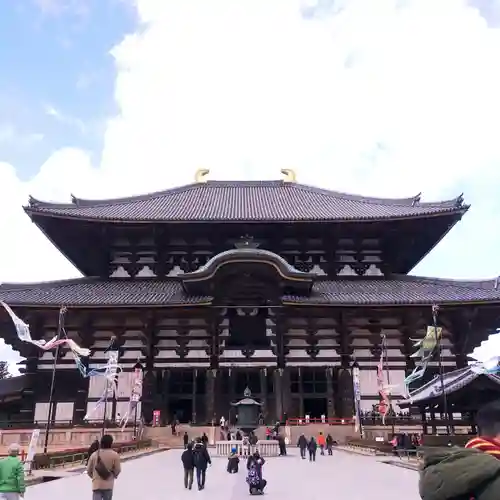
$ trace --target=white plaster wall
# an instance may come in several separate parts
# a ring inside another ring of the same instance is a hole
[[[361,400],[360,403],[360,407],[361,411],[372,411],[373,407],[374,404],[378,404],[379,401],[375,399],[373,400]]]
[[[89,382],[89,386],[88,397],[93,398],[99,398],[103,394],[106,389],[106,378],[101,376],[93,376],[95,377],[90,377]]]
[[[94,420],[101,421],[103,420],[104,410],[104,403],[100,405],[100,406],[90,417],[87,421],[92,421]],[[112,415],[112,405],[110,401],[109,400],[106,409],[106,415],[108,419],[110,419]],[[87,404],[87,413],[88,413],[95,407],[96,403],[97,402],[90,402],[88,403]]]
[[[47,403],[38,402],[35,404],[34,419],[36,421],[48,421],[49,404]]]
[[[377,375],[376,370],[371,369],[369,370],[360,370],[360,389],[361,395],[369,396],[378,394]]]
[[[59,402],[56,404],[55,417],[55,421],[69,421],[73,419],[74,402]]]

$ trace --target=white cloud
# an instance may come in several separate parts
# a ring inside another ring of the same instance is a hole
[[[499,217],[497,194],[500,177],[500,144],[498,137],[500,110],[500,31],[490,28],[479,12],[460,0],[315,1],[302,5],[292,0],[169,0],[135,0],[141,25],[112,51],[117,66],[116,97],[120,113],[108,122],[100,165],[92,165],[88,153],[68,148],[54,153],[30,182],[20,182],[12,165],[0,164],[0,231],[6,244],[0,245],[1,281],[55,279],[77,274],[31,224],[20,208],[30,194],[43,199],[67,200],[72,192],[85,198],[139,193],[189,182],[198,167],[210,167],[212,179],[278,178],[280,168],[295,167],[300,181],[339,190],[400,197],[423,192],[427,199],[454,196],[462,191],[475,208],[429,259],[426,270],[449,276],[487,276],[499,273],[497,254]],[[52,106],[54,118],[63,116]]]

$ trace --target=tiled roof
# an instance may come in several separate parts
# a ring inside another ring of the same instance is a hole
[[[96,219],[114,221],[318,221],[335,220],[339,221],[372,220],[428,216],[440,214],[462,213],[469,207],[464,205],[462,196],[447,201],[432,203],[421,203],[420,195],[403,199],[381,199],[346,194],[294,183],[279,181],[210,181],[206,183],[197,183],[146,195],[110,200],[86,200],[73,197],[72,204],[47,203],[31,198],[29,206],[24,209],[30,214],[85,219]]]
[[[448,395],[457,391],[468,385],[478,377],[487,377],[494,382],[500,385],[500,377],[494,374],[475,371],[470,367],[465,367],[443,374],[443,382],[445,393]],[[398,405],[407,405],[416,404],[442,395],[440,375],[436,375],[433,379],[411,393],[412,397],[408,399],[398,401]]]
[[[318,305],[358,306],[367,305],[418,305],[477,302],[493,302],[500,303],[500,287],[495,288],[495,280],[487,281],[459,281],[424,278],[409,276],[401,276],[393,279],[371,278],[348,278],[320,281],[314,284],[311,295],[307,297],[286,296],[282,299],[287,303]],[[148,278],[138,279],[116,279],[102,280],[91,278],[83,278],[74,280],[29,284],[0,284],[0,299],[11,306],[57,306],[62,305],[88,307],[103,306],[165,306],[207,304],[212,297],[193,297],[185,294],[180,278],[161,280]]]

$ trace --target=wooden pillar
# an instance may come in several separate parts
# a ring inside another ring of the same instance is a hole
[[[84,422],[84,417],[87,411],[87,403],[90,384],[90,378],[79,377],[78,387],[76,389],[75,401],[73,411],[73,424],[80,424]],[[93,335],[94,331],[92,325],[91,318],[86,318],[83,323],[78,333],[80,338],[79,345],[84,348],[91,348],[93,341]],[[85,358],[81,361],[88,367],[89,358]]]
[[[283,377],[284,371],[282,368],[278,368],[273,371],[275,393],[276,391],[275,400],[276,404],[275,405],[275,414],[276,420],[281,420],[283,413]]]
[[[162,386],[163,390],[162,392],[163,402],[163,409],[160,415],[161,417],[162,425],[168,424],[171,420],[169,405],[169,396],[170,392],[169,390],[171,370],[166,368],[163,373],[163,382]]]
[[[327,418],[331,418],[335,417],[334,392],[333,389],[333,367],[327,367],[326,370],[327,392]]]
[[[192,411],[191,420],[192,424],[195,424],[197,420],[196,409],[196,395],[197,381],[198,373],[197,369],[194,369],[192,373]]]
[[[262,368],[259,370],[260,382],[260,391],[261,395],[262,403],[261,411],[262,415],[265,415],[267,411],[267,368]]]
[[[218,421],[215,409],[215,400],[216,382],[216,378],[218,374],[218,370],[214,369],[208,369],[207,372],[207,390],[206,397],[207,419],[211,422],[212,418],[217,426]]]
[[[347,321],[348,319],[343,313],[339,313],[337,318],[338,330],[340,337],[339,341],[341,354],[341,365],[337,373],[338,388],[337,407],[340,418],[351,418],[354,414],[354,393],[351,369],[352,356],[353,352],[352,344],[350,340],[350,332]]]

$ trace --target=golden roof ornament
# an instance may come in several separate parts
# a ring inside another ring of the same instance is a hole
[[[198,183],[205,183],[208,181],[207,177],[210,172],[210,170],[205,168],[201,168],[196,171],[195,176],[195,182]]]
[[[294,170],[292,169],[281,169],[281,173],[284,175],[283,182],[290,183],[296,183],[296,174]]]

